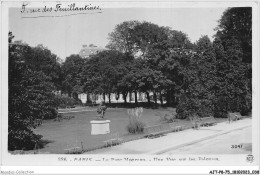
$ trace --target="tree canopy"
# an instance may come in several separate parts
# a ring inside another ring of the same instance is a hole
[[[252,61],[252,8],[250,7],[237,7],[233,8],[228,8],[223,14],[220,20],[219,19],[219,24],[216,28],[217,34],[216,32],[216,37],[218,37],[222,40],[224,48],[226,48],[228,44],[229,43],[225,42],[231,39],[236,39],[240,46],[243,51],[242,53],[243,57],[242,57],[243,62],[247,63],[251,63]]]
[[[41,137],[40,135],[35,135],[32,130],[34,128],[39,124],[37,121],[45,119],[55,118],[57,114],[53,91],[55,90],[55,87],[50,76],[45,75],[41,69],[36,70],[34,63],[33,64],[29,58],[29,56],[34,52],[34,48],[32,48],[27,45],[17,45],[12,43],[13,36],[12,33],[9,33],[9,53],[8,92],[9,97],[8,112],[8,150],[25,149],[33,149],[38,142],[40,141]],[[33,57],[36,58],[37,56]]]
[[[81,74],[84,64],[84,59],[82,58],[78,55],[70,55],[70,56],[66,58],[64,64],[63,62],[61,66],[62,82],[62,90],[63,92],[68,94],[71,98],[71,96],[76,99],[78,98],[78,94],[80,93],[84,93],[83,88],[81,81]]]

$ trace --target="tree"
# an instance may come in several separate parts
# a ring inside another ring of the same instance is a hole
[[[161,27],[155,24],[149,22],[143,21],[145,22],[136,22],[132,23],[128,22],[122,23],[119,26],[124,29],[124,35],[119,36],[125,36],[124,39],[114,39],[117,37],[110,38],[114,46],[125,46],[122,48],[131,48],[129,49],[117,49],[124,52],[127,50],[131,50],[127,53],[129,53],[136,58],[141,58],[146,68],[134,69],[124,78],[130,81],[132,75],[132,87],[136,93],[137,89],[138,89],[147,94],[148,101],[150,101],[150,92],[153,92],[154,101],[157,102],[157,94],[159,92],[161,103],[164,95],[169,106],[175,104],[175,96],[177,92],[178,86],[179,81],[177,64],[171,54],[173,49],[178,49],[182,50],[191,48],[192,45],[185,34],[181,32],[172,30],[167,27]],[[145,83],[141,81],[138,84],[135,79],[138,77],[136,74],[142,74],[144,76],[143,80]],[[127,41],[127,45],[125,45],[126,42],[121,41]],[[125,80],[123,84],[127,84]],[[129,89],[131,82],[128,86]],[[172,66],[173,63],[176,66]],[[117,27],[117,32],[119,31]],[[169,61],[171,63],[169,66]],[[119,32],[120,34],[123,32]]]
[[[215,116],[220,117],[225,117],[228,112],[240,112],[243,114],[250,112],[251,108],[251,95],[250,88],[248,85],[248,81],[249,81],[246,77],[246,72],[247,68],[245,64],[242,60],[242,49],[240,48],[240,44],[236,39],[227,41],[227,49],[225,52],[220,40],[217,38],[214,42],[215,51],[217,56],[217,91],[216,95],[218,96],[216,103]]]
[[[252,8],[250,7],[237,7],[233,8],[228,8],[223,14],[216,29],[217,33],[216,32],[216,37],[218,37],[222,40],[224,48],[228,45],[226,41],[230,40],[232,38],[237,39],[240,44],[240,46],[242,50],[243,58],[243,62],[248,63],[252,63]]]
[[[164,94],[161,94],[166,97],[166,101],[168,105],[176,105],[178,102],[183,85],[184,78],[182,72],[184,66],[184,69],[189,60],[186,56],[192,56],[193,49],[192,51],[193,46],[189,40],[186,34],[180,31],[172,30],[168,28],[164,28],[165,32],[167,33],[168,39],[161,42],[162,47],[157,47],[157,49],[152,49],[153,51],[154,59],[151,60],[157,69],[162,72],[165,81],[162,80],[160,84],[164,86],[160,86]]]
[[[228,60],[222,44],[222,41],[218,38],[216,38],[213,43],[213,45],[216,57],[216,92],[215,90],[216,99],[214,103],[215,106],[214,111],[214,116],[217,117],[226,117],[227,114],[229,110],[228,107],[227,93],[226,89],[228,86],[227,82],[226,81],[226,75],[227,75],[229,71]]]
[[[95,94],[108,94],[109,98],[109,103],[110,101],[110,95],[111,93],[115,93],[119,94],[120,93],[127,94],[127,89],[125,89],[125,84],[121,81],[123,76],[124,76],[129,69],[128,67],[130,66],[129,62],[131,62],[131,58],[120,52],[113,50],[106,50],[108,51],[103,51],[95,55],[87,61],[83,69],[82,78],[83,76],[82,81],[85,82],[84,85],[84,90]]]
[[[112,50],[116,50],[120,52],[124,53],[128,55],[132,55],[135,51],[134,50],[133,44],[131,38],[131,33],[133,29],[139,22],[137,21],[126,21],[122,23],[117,25],[115,28],[113,32],[109,33],[109,38],[108,36],[109,42],[109,43],[106,47]]]
[[[30,47],[31,49],[27,50],[29,51],[23,54],[26,54],[25,59],[27,64],[30,68],[31,69],[35,71],[42,71],[45,75],[49,77],[51,82],[55,85],[55,90],[57,90],[61,89],[61,66],[59,62],[58,63],[59,58],[48,49],[41,44],[40,44],[35,47]]]
[[[13,33],[9,33],[9,51],[8,94],[9,99],[8,100],[8,150],[26,149],[24,150],[32,149],[39,143],[42,136],[33,133],[32,129],[38,126],[40,121],[43,119],[53,118],[57,116],[56,106],[54,100],[54,94],[51,92],[55,89],[51,81],[50,77],[45,75],[42,71],[38,71],[31,69],[31,65],[28,57],[32,51],[31,47],[27,45],[19,45],[12,43]]]
[[[158,65],[165,55],[164,54],[168,52],[170,47],[168,44],[169,34],[170,28],[161,27],[155,24],[147,22],[143,22],[136,25],[132,31],[130,39],[131,39],[135,49],[136,54],[139,58],[143,59],[144,68],[142,71],[144,77],[140,84],[141,84],[140,89],[141,91],[146,93],[148,104],[150,101],[150,92],[153,92],[153,98],[156,104],[157,102],[157,93],[161,94],[160,95],[160,100],[162,104],[162,100],[163,102],[162,94],[166,85],[169,85],[170,81],[166,76],[164,76]],[[169,96],[172,98],[172,95]]]
[[[229,108],[224,110],[234,111],[235,110],[239,111],[244,114],[250,111],[252,102],[251,103],[252,89],[252,7],[237,7],[227,9],[223,14],[216,29],[217,31],[216,36],[215,34],[216,45],[222,45],[224,54],[219,55],[219,60],[218,64],[226,68],[226,70],[219,70],[217,73],[223,77],[222,79],[219,75],[219,78],[222,82],[222,88],[226,90],[226,91],[233,97],[228,99],[232,101],[228,104],[232,104],[233,107],[225,105]],[[221,101],[229,101],[225,100],[224,96],[221,96],[224,100]],[[240,99],[233,99],[234,96]],[[225,78],[226,82],[225,84],[223,79]],[[236,92],[234,95],[232,92]],[[226,111],[223,112],[225,115]],[[229,89],[230,87],[230,91],[226,89]]]
[[[200,87],[199,98],[202,102],[201,103],[200,109],[199,116],[204,116],[213,115],[216,85],[216,59],[214,50],[213,45],[208,36],[202,36],[198,41],[196,44],[196,50],[199,54],[200,53],[196,64],[198,65],[198,70],[197,70]]]
[[[212,44],[207,36],[204,36],[200,38],[196,44],[196,55],[189,55],[188,64],[184,66],[182,72],[184,79],[184,83],[182,88],[180,101],[177,108],[178,117],[183,118],[190,116],[196,115],[202,117],[208,116],[213,114],[214,108],[215,93],[216,83],[216,72],[215,63],[216,65],[215,55]]]
[[[154,49],[161,49],[162,46],[164,50],[166,48],[164,47],[163,46],[164,42],[166,42],[168,38],[167,33],[166,33],[164,28],[152,23],[143,21],[145,22],[140,23],[135,26],[131,32],[130,39],[135,51],[139,54],[141,58],[146,59],[152,59],[154,55],[153,52]]]
[[[78,55],[70,55],[70,56],[66,58],[64,63],[62,64],[61,68],[63,76],[62,87],[63,92],[68,93],[69,97],[73,96],[72,97],[77,100],[78,98],[78,94],[83,92],[83,86],[81,80],[81,76],[84,64],[84,59],[82,58]]]
[[[252,8],[250,7],[237,7],[235,8],[228,8],[223,14],[220,20],[219,19],[219,24],[216,28],[217,33],[216,33],[215,37],[220,39],[225,50],[229,49],[228,48],[228,42],[232,40],[236,40],[239,44],[240,49],[241,47],[242,58],[242,62],[245,63],[246,69],[245,73],[246,77],[251,81],[248,81],[248,88],[249,86],[251,93],[252,91]]]
[[[138,92],[142,92],[146,93],[147,98],[149,105],[150,103],[150,92],[152,92],[154,88],[155,84],[155,79],[154,70],[150,69],[146,63],[146,61],[140,58],[136,58],[130,63],[132,63],[130,68],[128,72],[124,75],[120,82],[120,85],[125,85],[125,87],[130,93],[134,92],[135,96],[135,102],[136,106],[138,102],[137,99],[137,94]]]

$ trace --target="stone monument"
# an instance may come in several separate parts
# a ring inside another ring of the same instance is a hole
[[[105,106],[104,102],[101,102],[97,110],[98,115],[95,117],[98,117],[94,120],[92,120],[90,121],[91,125],[91,135],[107,134],[110,133],[110,120],[107,120],[104,118],[107,107]]]

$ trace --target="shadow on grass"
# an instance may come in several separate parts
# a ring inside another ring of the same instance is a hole
[[[11,154],[15,155],[20,154],[18,155],[25,154],[39,154],[38,148],[39,149],[40,149],[44,148],[47,144],[55,142],[50,140],[45,139],[41,139],[35,146],[33,149],[30,149],[26,150],[28,149],[24,150],[26,149],[19,150],[7,151]],[[49,152],[45,152],[48,154],[49,154]]]
[[[47,144],[52,143],[55,141],[45,139],[41,139],[38,143],[39,144],[37,144],[39,149],[40,149],[44,148]]]
[[[170,105],[164,104],[162,105],[158,103],[157,104],[153,102],[147,103],[149,102],[138,102],[137,104],[135,103],[108,103],[104,104],[108,107],[113,108],[129,108],[142,107],[148,109],[156,109],[161,108],[174,107],[174,105]]]

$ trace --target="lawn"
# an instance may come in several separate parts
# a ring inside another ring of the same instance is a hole
[[[69,120],[64,119],[60,121],[49,120],[42,122],[44,123],[33,131],[36,133],[42,135],[44,140],[48,143],[45,147],[39,150],[40,152],[57,153],[65,153],[65,149],[76,147],[81,147],[82,144],[85,150],[90,150],[94,148],[101,147],[105,145],[104,141],[108,139],[108,135],[91,135],[91,128],[90,121],[95,119],[97,114],[95,108],[90,109],[80,112],[73,112],[77,110],[75,108],[69,113],[62,114],[65,116],[72,116],[76,117]],[[108,108],[106,113],[105,118],[111,121],[110,126],[110,133],[119,133],[120,137],[123,137],[124,140],[128,140],[137,139],[143,136],[142,134],[129,134],[126,129],[126,127],[129,121],[126,108]],[[165,121],[161,121],[159,116],[155,114],[159,113],[163,114],[175,111],[175,108],[170,108],[148,109],[145,108],[141,119],[147,126],[151,126],[165,123]],[[177,121],[183,125],[191,125],[189,120],[181,120]]]
[[[77,110],[75,110],[74,108],[70,113],[66,113],[62,115],[67,116],[74,116],[76,117],[69,120],[56,121],[50,120],[44,121],[42,125],[35,129],[34,132],[43,136],[43,139],[49,142],[45,147],[39,150],[40,152],[59,153],[64,153],[64,149],[75,147],[81,147],[81,142],[83,142],[84,149],[90,149],[104,145],[103,141],[107,139],[108,135],[91,135],[91,128],[90,121],[95,119],[97,114],[95,108],[92,112],[90,108],[82,112],[73,112]],[[136,137],[136,135],[128,134],[126,127],[128,123],[128,117],[126,108],[108,108],[106,113],[105,118],[111,121],[110,126],[110,133],[119,133],[120,136],[129,138]],[[168,113],[175,110],[174,108],[162,108],[160,109],[144,109],[143,115],[141,118],[147,126],[150,126],[162,123],[164,121],[160,121],[160,117],[155,115],[157,112],[164,113]]]

